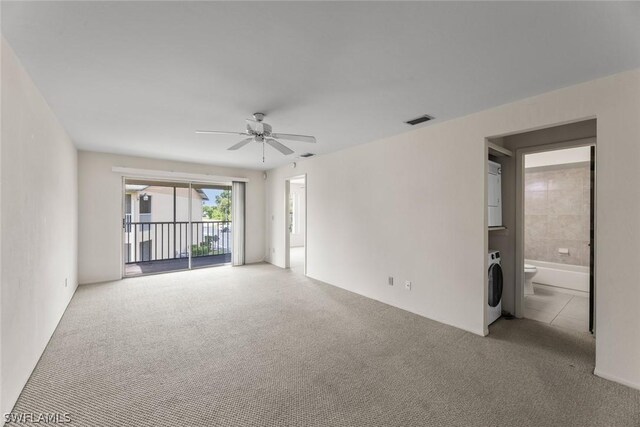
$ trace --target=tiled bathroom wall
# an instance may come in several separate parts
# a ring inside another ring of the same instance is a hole
[[[590,176],[589,163],[574,163],[525,169],[525,259],[585,266],[589,266],[590,186]],[[559,248],[568,248],[569,254],[559,254]]]

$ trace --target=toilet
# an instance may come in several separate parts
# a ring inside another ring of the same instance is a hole
[[[537,274],[537,270],[536,266],[528,264],[524,264],[524,295],[533,295],[534,293],[532,278]]]

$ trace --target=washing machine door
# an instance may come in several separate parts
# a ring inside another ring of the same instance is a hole
[[[503,288],[503,278],[502,269],[499,264],[495,263],[489,267],[488,276],[488,305],[491,307],[496,307],[499,303],[501,299]]]

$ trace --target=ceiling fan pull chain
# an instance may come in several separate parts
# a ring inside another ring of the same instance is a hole
[[[263,141],[262,146],[263,151],[262,156],[262,160],[264,164],[265,161],[265,144]]]

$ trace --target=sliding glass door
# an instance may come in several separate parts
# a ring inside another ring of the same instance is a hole
[[[230,188],[223,186],[205,186],[188,183],[127,179],[124,186],[123,251],[125,277],[203,267],[229,263],[231,259],[231,243],[230,201],[228,211],[226,199],[230,199]]]
[[[221,263],[230,263],[232,254],[231,187],[227,186],[220,186],[192,184],[193,191],[200,195],[200,219],[191,223],[191,229],[192,243],[191,247],[192,259],[191,264],[192,268],[204,267]]]

